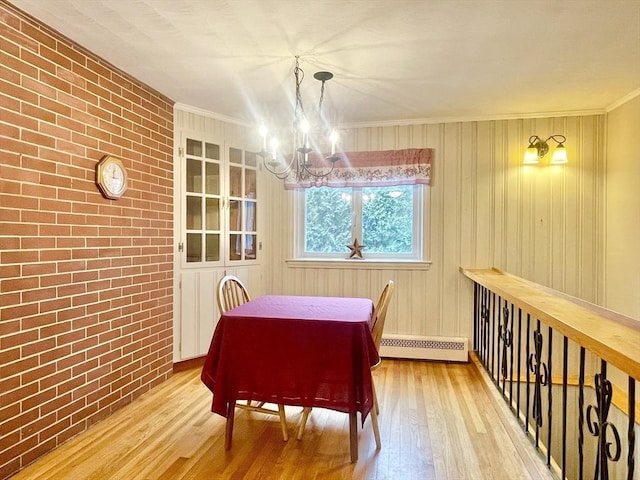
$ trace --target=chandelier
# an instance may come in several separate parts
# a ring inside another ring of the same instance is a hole
[[[333,73],[325,71],[316,72],[313,77],[321,83],[317,117],[317,123],[312,127],[305,113],[301,93],[301,85],[304,78],[304,72],[299,65],[299,56],[295,56],[295,66],[294,70],[295,84],[295,103],[293,121],[291,150],[285,153],[281,150],[278,138],[274,135],[269,135],[269,131],[265,125],[260,126],[260,134],[262,142],[262,150],[256,153],[262,157],[263,163],[266,169],[280,179],[294,177],[296,182],[325,177],[333,171],[335,164],[340,158],[336,153],[338,138],[337,130],[326,127],[322,114],[322,107],[324,95],[325,83],[333,78]],[[330,153],[327,157],[319,151],[317,143],[322,136],[327,137]]]

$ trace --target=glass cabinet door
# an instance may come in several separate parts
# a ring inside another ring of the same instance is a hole
[[[222,186],[220,146],[216,144],[190,138],[186,138],[186,143],[185,204],[186,236],[186,263],[218,262],[222,260],[221,254],[222,218]]]
[[[257,169],[256,154],[236,148],[229,148],[228,176],[229,180],[229,220],[228,229],[229,247],[227,261],[257,260]]]

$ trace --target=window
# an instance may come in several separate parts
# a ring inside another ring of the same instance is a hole
[[[404,185],[399,186],[348,188],[314,187],[299,190],[296,202],[296,257],[301,258],[318,258],[345,259],[349,253],[347,246],[356,239],[365,246],[363,253],[365,259],[421,260],[423,249],[422,238],[423,212],[423,185]]]

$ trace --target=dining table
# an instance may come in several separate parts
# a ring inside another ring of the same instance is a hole
[[[235,405],[238,400],[256,401],[282,405],[330,409],[349,414],[351,462],[357,461],[357,412],[363,424],[374,403],[371,367],[380,360],[371,333],[373,303],[369,298],[275,295],[264,295],[256,298],[222,314],[216,326],[201,374],[201,380],[213,394],[212,411],[227,418],[226,448],[230,448]]]

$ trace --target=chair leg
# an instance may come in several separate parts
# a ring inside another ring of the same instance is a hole
[[[371,418],[374,435],[377,449],[380,450],[381,448],[381,444],[379,428],[378,421],[378,414],[376,411],[375,406],[371,411]]]
[[[288,432],[287,427],[286,416],[285,412],[284,405],[280,404],[278,404],[278,408],[281,426],[282,429],[283,439],[285,442],[288,441]]]
[[[302,416],[299,427],[297,436],[297,440],[301,440],[303,435],[308,417],[311,411],[311,407],[304,407]]]
[[[228,407],[225,436],[225,450],[230,450],[232,443],[232,438],[234,418],[235,408],[235,401],[230,401]]]
[[[380,412],[379,406],[376,389],[375,387],[375,383],[372,377],[372,388],[374,403],[374,409],[376,412],[376,414],[379,414]]]

